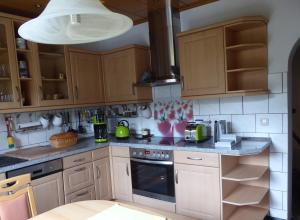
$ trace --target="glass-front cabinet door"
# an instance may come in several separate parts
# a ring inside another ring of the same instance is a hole
[[[38,44],[39,61],[40,73],[40,84],[39,88],[40,98],[40,102],[41,106],[62,105],[73,104],[73,97],[72,93],[71,80],[69,68],[69,55],[66,47],[59,45],[54,45]]]
[[[15,58],[16,56],[14,46],[14,41],[12,37],[13,29],[13,25],[10,19],[0,17],[0,109],[19,108],[21,103],[21,92],[17,76],[16,60]]]

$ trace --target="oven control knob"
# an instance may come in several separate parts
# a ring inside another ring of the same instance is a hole
[[[143,156],[143,153],[141,152],[140,151],[139,156]]]
[[[164,157],[166,158],[164,159],[169,159],[169,155],[167,154],[166,153]]]
[[[131,154],[135,156],[137,153],[135,151]]]

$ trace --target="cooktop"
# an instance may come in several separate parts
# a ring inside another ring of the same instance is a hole
[[[27,161],[27,160],[14,157],[4,156],[5,155],[0,155],[0,167],[3,167],[16,164],[19,163]]]

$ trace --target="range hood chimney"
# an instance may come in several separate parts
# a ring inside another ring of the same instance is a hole
[[[148,15],[149,29],[150,39],[151,61],[151,69],[152,81],[147,86],[160,86],[172,84],[178,84],[180,81],[180,75],[177,54],[178,43],[177,42],[176,34],[180,32],[180,14],[178,10],[172,4],[172,0],[148,0]]]

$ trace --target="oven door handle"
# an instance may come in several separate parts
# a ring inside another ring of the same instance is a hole
[[[131,161],[145,163],[149,164],[164,165],[173,165],[173,161],[158,161],[148,160],[133,158],[131,158]]]

